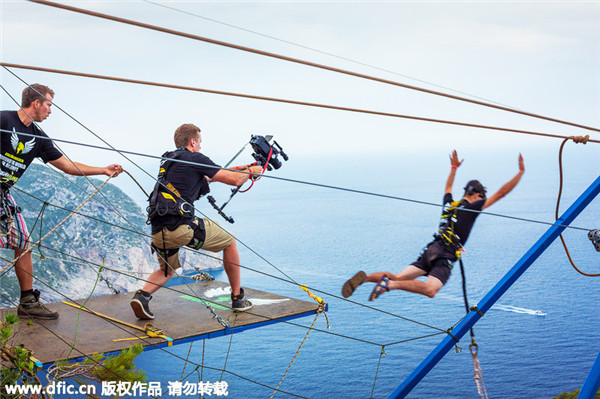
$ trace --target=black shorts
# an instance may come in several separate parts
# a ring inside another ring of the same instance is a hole
[[[430,243],[416,261],[411,264],[427,273],[424,275],[435,277],[441,281],[444,286],[446,284],[450,276],[453,263],[456,259],[447,253],[441,244],[436,241]]]

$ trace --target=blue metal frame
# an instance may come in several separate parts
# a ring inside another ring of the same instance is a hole
[[[562,232],[600,192],[600,176],[588,188],[546,232],[480,302],[477,307],[484,315],[496,302]],[[396,389],[388,398],[404,398],[457,342],[448,334],[429,355]],[[482,316],[477,311],[471,311],[452,331],[452,335],[458,339],[462,338]],[[600,361],[597,361],[592,370],[596,373],[600,373]]]
[[[598,355],[594,364],[591,369],[589,374],[585,381],[583,386],[577,398],[578,399],[593,399],[600,388],[600,351]]]

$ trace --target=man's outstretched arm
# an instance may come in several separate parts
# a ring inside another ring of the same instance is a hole
[[[521,154],[519,154],[519,161],[518,159],[519,167],[519,171],[516,176],[506,183],[494,194],[487,199],[486,200],[482,208],[484,209],[490,206],[513,190],[520,180],[525,170],[523,158]]]
[[[59,159],[48,162],[65,173],[78,176],[87,175],[85,176],[94,175],[101,175],[112,176],[114,173],[114,177],[118,176],[123,170],[122,165],[114,164],[104,167],[98,167],[90,166],[80,163],[71,161],[66,157],[62,155]]]
[[[450,156],[451,166],[450,172],[447,180],[444,193],[446,194],[450,193],[451,194],[457,168],[461,165],[464,160],[459,161],[457,153],[456,149],[455,151],[454,149]]]

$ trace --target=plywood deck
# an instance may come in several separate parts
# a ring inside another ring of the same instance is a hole
[[[169,289],[163,288],[156,293],[150,303],[150,309],[155,315],[155,319],[150,321],[154,326],[163,329],[165,335],[171,338],[173,345],[201,339],[211,338],[240,332],[245,330],[299,317],[314,315],[318,307],[316,302],[298,300],[256,290],[245,288],[246,297],[254,303],[254,307],[246,312],[240,312],[235,320],[234,312],[229,309],[231,305],[228,284],[218,281],[213,281],[174,286]],[[62,303],[48,304],[51,309],[60,313],[60,317],[56,320],[34,321],[33,326],[24,319],[14,328],[15,338],[13,345],[22,344],[34,352],[34,356],[44,364],[52,363],[58,360],[79,358],[96,353],[112,353],[131,346],[135,343],[142,343],[146,350],[169,346],[168,342],[161,338],[139,339],[117,342],[112,339],[145,336],[143,332],[105,319]],[[120,294],[91,298],[84,307],[133,325],[144,327],[147,321],[137,320],[129,304],[134,293]],[[224,328],[197,298],[207,301],[215,310],[232,328]],[[6,312],[16,313],[16,308],[1,309],[2,318]],[[69,355],[69,350],[75,339],[75,349]],[[77,337],[74,332],[79,318]],[[78,300],[77,304],[82,304],[85,300]]]

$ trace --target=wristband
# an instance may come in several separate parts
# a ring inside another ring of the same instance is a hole
[[[451,168],[457,169],[459,167],[456,165],[451,165]]]

